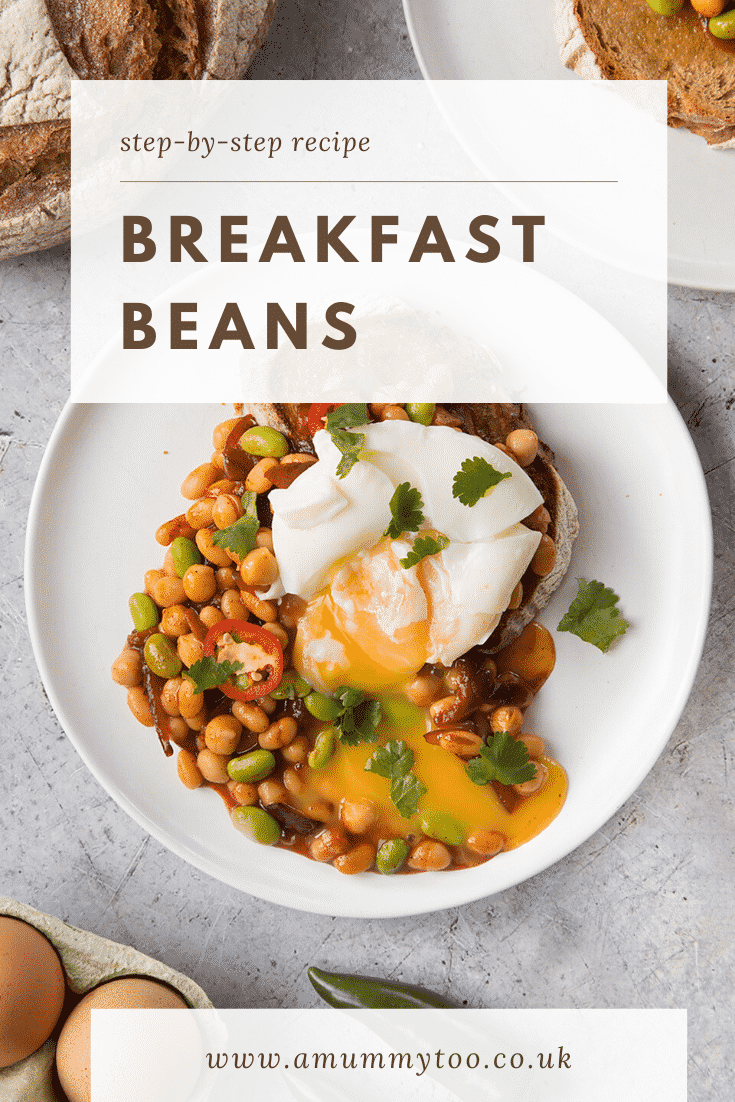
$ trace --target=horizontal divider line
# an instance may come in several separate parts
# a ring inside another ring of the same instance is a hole
[[[122,184],[139,183],[178,183],[193,184],[197,183],[216,184],[230,184],[234,183],[249,184],[408,184],[565,184],[618,184],[619,180],[298,180],[267,180],[263,179],[255,180],[225,179],[221,180],[195,179],[183,180],[161,179],[128,179],[118,181]]]

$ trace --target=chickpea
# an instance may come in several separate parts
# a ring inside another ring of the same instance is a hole
[[[551,521],[551,515],[543,504],[537,507],[523,522],[525,526],[532,530],[540,532],[545,535]]]
[[[187,610],[185,606],[181,604],[176,604],[163,609],[161,620],[161,629],[163,633],[173,638],[177,638],[184,634],[190,633],[191,629],[187,615]]]
[[[255,806],[258,802],[258,793],[256,785],[248,782],[238,782],[230,780],[227,786],[233,798],[239,806]]]
[[[419,675],[405,687],[405,693],[409,700],[418,707],[428,707],[437,697],[441,689],[441,680],[434,674],[427,673]]]
[[[538,437],[536,433],[527,429],[515,429],[506,438],[505,443],[521,467],[528,467],[536,457],[538,446]]]
[[[204,730],[205,746],[214,753],[220,755],[229,756],[236,750],[242,731],[242,723],[233,715],[218,715],[209,721]]]
[[[186,516],[188,522],[195,532],[201,529],[209,527],[213,522],[214,499],[209,498],[203,498],[194,502],[187,511]]]
[[[424,839],[411,850],[407,862],[410,868],[422,871],[438,871],[447,868],[452,861],[450,849],[441,842],[434,839]]]
[[[267,778],[258,784],[258,794],[260,801],[265,807],[274,804],[287,802],[288,798],[288,793],[284,785],[279,781],[273,778]]]
[[[525,745],[528,751],[530,760],[536,760],[543,755],[545,748],[543,740],[538,736],[531,734],[521,734],[516,736],[517,740]]]
[[[239,499],[230,494],[221,494],[216,498],[212,514],[212,519],[216,527],[221,530],[228,527],[240,518],[243,514],[243,510]]]
[[[719,15],[724,11],[726,4],[726,0],[691,0],[693,9],[705,17],[710,18]]]
[[[111,673],[113,681],[118,684],[128,688],[132,688],[140,684],[142,676],[142,658],[139,652],[131,648],[125,648],[112,664]]]
[[[183,682],[181,676],[167,679],[161,689],[160,698],[162,707],[166,714],[171,717],[179,717],[181,714],[178,701],[179,691]]]
[[[277,707],[277,702],[269,695],[259,698],[259,705],[266,714],[270,716],[274,713]]]
[[[518,707],[511,705],[504,705],[494,709],[490,717],[491,728],[493,732],[498,732],[502,731],[514,734],[521,731],[523,723],[523,713]]]
[[[240,592],[236,589],[227,589],[221,595],[220,602],[221,610],[225,618],[230,619],[246,620],[250,617],[248,611],[240,596]]]
[[[188,739],[189,735],[189,730],[185,720],[178,717],[170,717],[168,723],[168,733],[171,740],[178,746],[184,746]]]
[[[353,875],[366,871],[374,864],[376,855],[376,847],[367,841],[355,847],[347,853],[337,856],[332,863],[340,872],[346,875]]]
[[[208,605],[200,611],[199,616],[201,622],[207,630],[225,618],[220,610],[214,606]]]
[[[377,821],[377,810],[372,801],[365,799],[354,801],[343,800],[340,810],[340,818],[343,824],[350,833],[359,835],[364,833]]]
[[[141,685],[129,688],[127,696],[128,705],[132,713],[141,724],[147,727],[153,727],[155,722],[150,707],[147,694]]]
[[[515,793],[520,796],[526,796],[531,795],[540,790],[546,782],[548,778],[548,768],[541,762],[535,762],[536,775],[528,781],[518,784],[512,786]]]
[[[185,720],[189,720],[201,713],[204,707],[204,698],[203,693],[195,693],[193,683],[187,678],[180,678],[181,684],[178,691],[178,705],[181,715]]]
[[[172,548],[173,547],[169,546],[164,556],[163,566],[164,574],[173,577],[178,577],[178,573],[174,564]]]
[[[194,754],[183,748],[179,753],[177,759],[177,770],[179,778],[186,787],[190,789],[196,789],[202,785],[204,778],[197,764],[197,759]]]
[[[263,749],[273,750],[282,748],[292,742],[297,732],[297,723],[295,719],[285,716],[272,723],[267,730],[259,735],[258,742]]]
[[[251,702],[239,701],[235,701],[232,706],[232,713],[248,731],[256,734],[260,734],[266,731],[269,726],[269,719],[266,713],[257,705]]]
[[[202,707],[200,711],[196,715],[189,717],[185,717],[187,725],[191,731],[200,732],[205,727],[208,720],[208,715],[206,707]],[[203,735],[202,737],[202,745],[198,749],[203,748],[204,744]]]
[[[237,589],[238,577],[238,572],[232,565],[219,568],[216,572],[216,581],[219,592],[223,592],[228,589]]]
[[[227,770],[227,761],[223,756],[215,753],[205,745],[199,752],[197,756],[196,763],[204,779],[212,783],[219,784],[225,784],[230,780]]]
[[[281,645],[284,650],[288,647],[290,640],[287,632],[278,622],[273,622],[263,624],[264,629],[274,635]]]
[[[150,596],[152,596],[153,587],[159,580],[165,577],[164,571],[162,570],[153,569],[146,572],[144,576],[144,591]]]
[[[177,653],[184,665],[188,668],[203,657],[203,643],[192,633],[180,636],[177,645]]]
[[[208,487],[219,477],[219,469],[210,463],[205,463],[196,468],[187,475],[181,485],[181,495],[190,500],[195,500],[203,496]]]
[[[496,855],[504,849],[506,838],[498,832],[487,828],[478,828],[469,835],[466,841],[467,847],[475,853],[489,858]]]
[[[313,838],[310,847],[310,854],[312,859],[322,862],[331,862],[334,858],[346,853],[350,850],[351,846],[345,833],[341,828],[334,827],[322,830]]]
[[[162,608],[183,604],[186,598],[182,580],[176,576],[165,576],[153,584],[151,596],[157,605]]]
[[[271,528],[261,527],[256,536],[256,542],[258,547],[261,547],[266,549],[273,553],[274,548],[272,530]]]
[[[410,420],[409,416],[405,409],[401,406],[396,404],[389,404],[384,406],[380,414],[380,421],[391,420]]]
[[[217,588],[214,571],[211,566],[200,564],[194,564],[188,568],[182,580],[187,599],[196,604],[204,603],[208,601],[215,595]]]
[[[246,585],[261,587],[268,587],[275,581],[279,574],[278,565],[274,556],[267,548],[257,547],[246,555],[240,565],[240,577]]]

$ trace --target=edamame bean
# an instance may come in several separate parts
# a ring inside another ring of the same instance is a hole
[[[275,818],[262,809],[256,806],[235,806],[230,813],[231,820],[236,829],[242,833],[252,841],[265,845],[273,845],[280,839],[281,831],[280,825]]]
[[[328,722],[331,722],[339,716],[343,710],[341,704],[333,698],[319,692],[313,691],[304,697],[304,703],[307,709],[316,719]]]
[[[410,420],[426,426],[430,425],[435,412],[435,404],[429,403],[406,403],[405,408]]]
[[[678,14],[683,6],[684,0],[646,0],[653,11],[662,16],[670,17]]]
[[[378,850],[375,862],[375,867],[379,873],[389,875],[398,871],[405,861],[409,852],[408,842],[401,838],[395,838],[383,843]]]
[[[313,769],[319,769],[324,767],[332,757],[335,749],[335,733],[333,728],[328,728],[320,732],[315,741],[314,747],[307,757],[308,765]]]
[[[256,783],[264,779],[272,773],[275,767],[275,757],[270,751],[259,749],[231,759],[227,765],[227,771],[230,778],[237,782]]]
[[[713,17],[709,19],[708,26],[711,33],[716,37],[722,39],[731,40],[735,39],[735,9],[734,9]]]
[[[145,593],[134,593],[129,600],[129,606],[135,628],[141,632],[148,630],[159,623],[159,612],[157,606],[149,595]]]
[[[198,548],[194,542],[186,537],[182,536],[175,538],[171,546],[172,557],[174,568],[178,577],[183,578],[189,568],[193,565],[201,564],[202,560],[202,556]]]
[[[268,426],[255,426],[245,431],[240,440],[240,447],[249,454],[279,458],[286,455],[289,450],[288,441],[282,433]]]
[[[312,689],[311,685],[300,676],[295,669],[288,669],[284,673],[277,687],[269,693],[275,700],[292,699],[295,697],[304,697],[311,693]]]
[[[155,633],[146,640],[144,648],[144,656],[146,663],[151,671],[158,676],[167,679],[177,677],[182,667],[182,662],[171,639],[167,636],[160,633]]]
[[[449,845],[460,845],[464,841],[465,833],[464,829],[459,822],[447,814],[433,809],[428,809],[422,813],[420,822],[422,831],[428,836]]]

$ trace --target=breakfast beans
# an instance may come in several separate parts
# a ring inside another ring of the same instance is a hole
[[[263,595],[280,576],[270,527],[261,524],[246,543],[228,538],[227,530],[252,510],[255,493],[258,517],[268,517],[268,492],[288,485],[317,460],[308,450],[293,450],[285,434],[232,417],[214,428],[214,455],[183,478],[182,494],[190,503],[185,512],[158,527],[155,539],[167,549],[160,567],[146,572],[142,589],[129,599],[134,631],[112,666],[112,679],[127,689],[129,709],[142,725],[156,728],[165,749],[169,742],[177,746],[176,767],[180,782],[188,789],[214,788],[226,803],[233,826],[249,839],[265,845],[281,844],[349,876],[372,870],[383,876],[468,867],[491,859],[511,845],[504,833],[489,826],[468,827],[441,807],[423,806],[398,832],[379,800],[340,791],[334,775],[344,749],[336,726],[343,709],[337,698],[316,690],[291,666],[291,647],[307,604],[295,594],[269,600]],[[517,673],[481,647],[447,667],[427,664],[404,686],[406,699],[427,718],[426,742],[450,759],[452,769],[464,769],[480,757],[491,736],[502,733],[522,746],[535,774],[523,783],[502,786],[508,812],[546,788],[552,763],[539,736],[523,732],[524,712],[534,693]],[[213,658],[210,632],[225,619],[266,631],[284,655],[281,681],[263,695],[244,699],[269,672],[243,672],[223,686],[197,688],[197,669]],[[384,403],[370,406],[373,418],[440,425],[463,431],[462,416],[444,405]],[[543,537],[529,570],[542,577],[554,568],[556,549],[548,533],[552,517],[542,504],[524,522]],[[498,446],[521,466],[531,466],[538,455],[538,437],[530,429],[520,428],[505,434]],[[525,586],[519,581],[511,598],[511,608],[522,606]]]

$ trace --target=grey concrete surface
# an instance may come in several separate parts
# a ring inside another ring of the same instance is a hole
[[[690,1099],[729,1101],[734,1077],[735,885],[732,808],[735,629],[735,295],[670,290],[670,390],[692,434],[706,475],[715,528],[715,580],[712,611],[702,663],[685,712],[669,744],[642,786],[605,827],[559,864],[511,891],[461,908],[414,918],[364,921],[302,915],[255,900],[191,868],[148,836],[100,788],[68,742],[46,699],[30,648],[25,621],[22,572],[25,518],[41,454],[68,394],[69,259],[66,247],[0,264],[0,504],[4,545],[0,563],[0,707],[3,721],[0,892],[117,940],[130,943],[194,977],[220,1007],[318,1006],[305,974],[309,964],[424,984],[469,1007],[688,1007],[690,1027]],[[254,77],[413,77],[417,75],[398,2],[308,4],[282,0],[274,30],[251,72]]]

